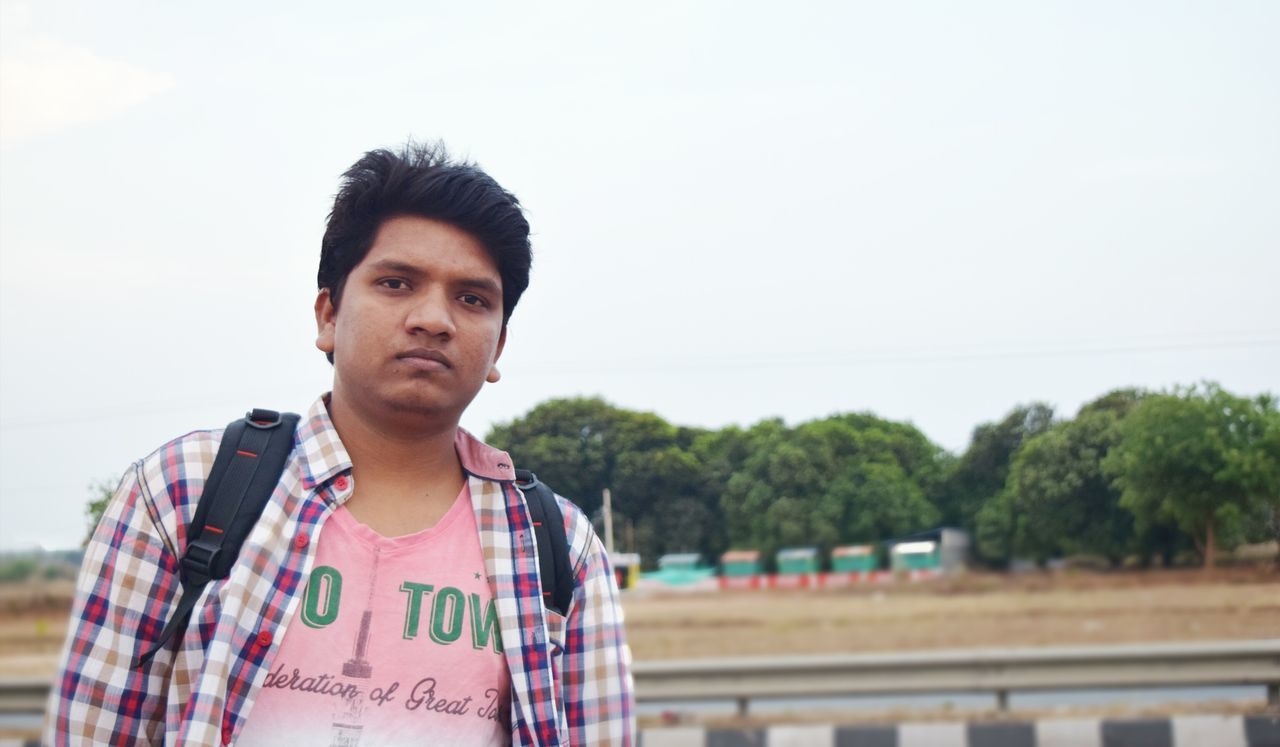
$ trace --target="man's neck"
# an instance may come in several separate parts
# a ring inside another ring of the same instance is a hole
[[[418,428],[408,429],[375,422],[364,416],[335,393],[328,403],[330,417],[356,471],[378,474],[388,477],[401,476],[414,481],[429,480],[443,474],[454,475],[461,469],[454,445],[458,424],[454,422],[426,424]]]

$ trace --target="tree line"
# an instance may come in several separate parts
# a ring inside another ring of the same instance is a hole
[[[1117,565],[1132,557],[1145,564],[1193,553],[1211,566],[1217,550],[1280,537],[1280,417],[1274,396],[1240,397],[1210,383],[1160,393],[1119,388],[1084,405],[1073,417],[1059,418],[1047,403],[1020,404],[1001,419],[977,425],[965,450],[957,456],[938,446],[913,425],[863,413],[839,414],[790,426],[777,418],[715,430],[676,426],[654,414],[618,408],[599,398],[553,399],[490,431],[485,439],[584,509],[602,527],[602,490],[611,489],[617,549],[639,552],[650,567],[665,553],[695,551],[712,561],[727,549],[757,549],[769,560],[783,547],[816,546],[824,553],[839,545],[877,543],[945,525],[971,531],[976,559],[992,567],[1005,567],[1015,558],[1041,561],[1068,555],[1091,555]],[[90,534],[115,486],[106,480],[91,487]]]
[[[1117,565],[1132,557],[1148,563],[1193,552],[1211,566],[1217,550],[1280,537],[1280,417],[1274,396],[1240,397],[1210,383],[1158,393],[1120,388],[1085,404],[1073,417],[1061,418],[1046,403],[1021,404],[999,420],[976,426],[966,449],[957,456],[938,446],[913,425],[863,413],[840,414],[789,426],[778,418],[715,430],[674,425],[654,414],[623,409],[598,398],[553,399],[494,429],[485,438],[600,521],[603,489],[611,489],[617,549],[639,552],[649,567],[664,553],[696,551],[713,560],[727,549],[758,549],[769,559],[781,547],[816,546],[824,553],[838,545],[876,543],[944,525],[971,531],[977,559],[993,567],[1005,567],[1016,557],[1040,561],[1068,555],[1092,555]]]

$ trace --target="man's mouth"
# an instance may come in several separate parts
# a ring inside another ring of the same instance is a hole
[[[404,361],[415,368],[423,370],[438,370],[452,368],[452,364],[447,356],[437,350],[425,348],[416,348],[397,354],[396,359]]]

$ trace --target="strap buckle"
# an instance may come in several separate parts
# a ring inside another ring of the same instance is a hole
[[[272,410],[255,408],[246,414],[246,422],[248,426],[263,430],[269,430],[276,427],[282,422],[282,417],[281,413]]]
[[[197,583],[203,583],[212,578],[213,574],[213,568],[219,557],[222,549],[219,543],[211,542],[202,537],[188,545],[182,559],[182,568],[188,579],[193,580]]]
[[[516,487],[523,491],[532,490],[540,483],[536,475],[532,471],[521,469],[516,470],[514,483]]]

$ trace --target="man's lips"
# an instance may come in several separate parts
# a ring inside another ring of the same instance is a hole
[[[425,348],[416,348],[397,354],[396,359],[404,361],[415,368],[423,370],[436,370],[452,368],[452,364],[446,355],[436,350]]]

